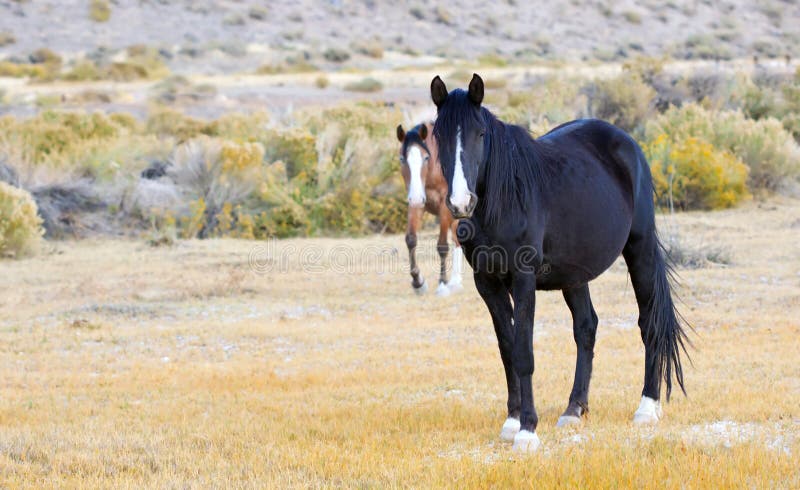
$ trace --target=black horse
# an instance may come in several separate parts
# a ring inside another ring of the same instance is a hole
[[[638,423],[656,423],[661,415],[660,396],[662,377],[666,384],[667,400],[671,393],[673,373],[684,393],[680,351],[685,351],[686,336],[671,297],[670,272],[655,227],[652,178],[645,158],[638,144],[622,130],[600,120],[578,120],[561,125],[542,137],[534,140],[524,128],[503,123],[481,105],[484,93],[483,80],[475,74],[467,91],[457,89],[449,93],[438,75],[431,83],[431,96],[439,111],[434,129],[449,190],[447,204],[455,218],[461,218],[457,232],[473,270],[476,287],[489,309],[497,336],[508,387],[508,416],[500,437],[514,441],[514,449],[533,450],[540,444],[535,432],[539,420],[534,407],[531,378],[534,368],[532,341],[536,290],[561,290],[572,315],[577,354],[574,383],[567,407],[557,425],[579,422],[588,411],[588,394],[597,322],[587,283],[611,266],[621,252],[627,264],[639,309],[638,323],[646,351],[643,395],[633,420]]]

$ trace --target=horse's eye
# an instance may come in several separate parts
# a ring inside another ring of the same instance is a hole
[[[482,129],[479,134],[480,137],[484,137],[486,131]]]

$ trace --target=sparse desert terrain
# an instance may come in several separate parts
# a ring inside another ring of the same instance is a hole
[[[800,1],[796,0],[625,0],[500,1],[242,0],[0,0],[0,488],[800,488]],[[437,74],[452,88],[465,87],[476,71],[485,79],[485,106],[504,121],[522,126],[535,136],[574,118],[599,117],[624,129],[640,144],[652,171],[660,232],[678,266],[680,310],[693,327],[691,363],[683,361],[688,397],[675,391],[659,426],[635,427],[631,421],[640,399],[644,363],[633,291],[622,259],[590,286],[599,324],[588,416],[579,427],[555,428],[572,386],[575,352],[570,315],[560,293],[537,294],[534,389],[542,448],[532,455],[518,455],[498,437],[507,413],[505,380],[491,320],[467,270],[463,291],[443,299],[432,294],[439,265],[433,220],[423,229],[417,255],[432,292],[422,298],[412,292],[405,238],[407,204],[396,133],[435,116],[429,86]]]
[[[522,458],[497,438],[505,413],[505,386],[491,322],[468,276],[462,293],[448,298],[418,297],[410,290],[402,236],[376,236],[359,239],[294,239],[272,242],[225,240],[184,241],[171,248],[151,248],[140,242],[107,239],[48,243],[48,251],[35,258],[0,263],[0,483],[3,487],[225,488],[418,487],[540,487],[797,488],[800,484],[800,368],[797,363],[800,301],[800,200],[777,198],[726,211],[686,213],[658,220],[663,233],[678,231],[698,243],[722,244],[732,264],[680,270],[682,311],[694,327],[693,367],[686,367],[688,397],[675,395],[658,427],[635,428],[630,421],[638,402],[643,365],[633,293],[621,261],[591,285],[600,321],[588,420],[578,429],[556,429],[554,423],[566,404],[573,373],[574,353],[569,314],[559,293],[539,293],[537,304],[534,384],[543,449]],[[437,261],[432,231],[422,238],[423,271],[432,280]]]

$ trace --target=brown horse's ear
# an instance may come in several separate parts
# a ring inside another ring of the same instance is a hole
[[[431,96],[434,103],[437,107],[437,109],[441,107],[444,103],[448,95],[447,89],[444,83],[441,78],[437,75],[431,82]]]
[[[428,133],[427,126],[424,124],[423,123],[420,127],[419,132],[421,139],[425,140],[427,137]]]
[[[402,143],[404,140],[405,136],[405,132],[402,126],[403,125],[398,125],[397,128],[397,136],[398,140]]]
[[[484,85],[483,81],[479,75],[475,73],[469,85],[468,94],[469,98],[476,106],[480,106],[482,102],[484,95]]]

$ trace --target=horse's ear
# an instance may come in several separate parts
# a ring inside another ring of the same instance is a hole
[[[398,140],[402,143],[404,140],[405,136],[405,132],[402,126],[403,125],[398,125],[397,128],[397,136]]]
[[[441,107],[444,103],[448,95],[447,89],[444,83],[438,75],[431,81],[431,96],[434,103],[437,107],[437,109]]]
[[[468,94],[469,98],[475,105],[479,106],[482,102],[484,95],[484,85],[483,81],[479,75],[475,73],[469,85]]]
[[[424,140],[427,138],[428,132],[427,125],[423,124],[420,126],[419,133],[420,137]]]

